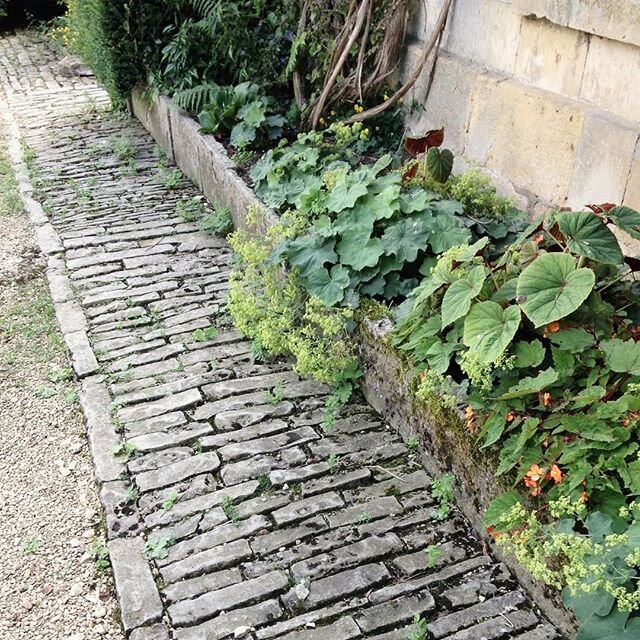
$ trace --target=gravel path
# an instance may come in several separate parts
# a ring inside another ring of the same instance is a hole
[[[0,619],[0,637],[4,640],[123,640],[113,590],[109,576],[97,572],[91,548],[100,529],[100,509],[84,432],[84,425],[77,401],[77,386],[71,379],[71,372],[55,317],[47,283],[42,272],[43,263],[26,216],[22,211],[5,211],[0,217],[0,455]],[[0,156],[5,140],[0,135]],[[5,186],[4,174],[0,169],[0,178]]]
[[[503,564],[495,560],[450,502],[431,490],[435,482],[421,467],[416,454],[361,398],[351,401],[328,434],[321,427],[327,388],[300,378],[287,362],[256,362],[250,344],[231,327],[224,307],[233,255],[223,239],[203,234],[185,212],[184,201],[199,202],[197,190],[156,152],[154,143],[138,123],[107,114],[104,93],[94,85],[77,86],[59,76],[39,44],[22,37],[0,39],[0,65],[17,77],[5,97],[31,151],[32,178],[45,210],[32,209],[62,332],[81,384],[80,393],[100,495],[123,628],[129,640],[221,640],[231,637],[259,640],[347,640],[364,637],[379,640],[407,640],[414,615],[422,616],[413,638],[443,640],[552,640],[558,637]],[[33,523],[33,515],[52,514],[63,530],[71,513],[81,515],[73,535],[81,545],[64,544],[80,563],[97,507],[86,478],[89,471],[75,406],[65,402],[62,388],[48,411],[60,426],[50,461],[35,460],[39,476],[31,502],[9,501],[19,506],[11,549],[44,536]],[[28,443],[3,445],[17,470],[36,448],[49,450],[38,419],[30,416],[27,427],[13,427]],[[44,568],[74,566],[74,561],[59,562],[61,552],[55,536],[34,549]],[[79,620],[97,622],[106,631],[110,605],[97,600],[77,615]],[[37,611],[41,581],[22,579],[29,587],[15,607]],[[75,507],[51,503],[51,486],[70,488]],[[16,69],[7,52],[17,50],[39,62]],[[38,626],[22,637],[50,637]],[[23,407],[36,385],[28,384]],[[36,294],[20,296],[32,306]],[[11,314],[23,319],[26,307]],[[19,592],[21,581],[8,581]]]

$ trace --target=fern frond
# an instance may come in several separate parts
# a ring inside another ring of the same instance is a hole
[[[218,12],[222,0],[186,0],[186,4],[201,18],[206,18],[211,16]]]
[[[177,92],[173,96],[173,101],[181,108],[196,114],[202,110],[207,104],[212,102],[216,93],[220,90],[217,84],[211,83],[203,84]]]

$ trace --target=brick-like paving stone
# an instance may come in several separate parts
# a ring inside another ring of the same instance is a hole
[[[327,434],[321,428],[326,387],[299,378],[287,362],[256,363],[249,343],[230,326],[224,308],[232,255],[224,240],[202,234],[195,223],[185,222],[176,214],[177,202],[200,194],[185,178],[168,187],[162,176],[174,167],[162,168],[153,141],[137,122],[110,115],[107,97],[91,78],[64,77],[56,70],[56,52],[25,33],[0,37],[0,79],[8,111],[35,155],[35,195],[45,210],[32,214],[42,250],[49,255],[50,280],[59,319],[78,375],[84,377],[82,401],[103,502],[123,623],[132,640],[222,640],[233,635],[263,640],[343,640],[362,637],[392,640],[406,638],[415,614],[425,618],[430,639],[452,640],[558,638],[557,632],[543,619],[506,568],[490,556],[459,513],[442,522],[433,519],[430,479],[393,430],[369,407],[356,397]],[[118,159],[111,149],[119,139],[128,139],[136,151],[132,161]],[[193,331],[216,325],[217,337],[199,343]],[[116,444],[130,445],[129,456],[114,457],[112,449]],[[156,559],[148,549],[169,541],[169,548]],[[437,561],[430,563],[426,552],[431,544],[440,547]],[[26,50],[30,64],[19,62],[18,52]],[[283,391],[276,400],[267,393],[275,387]]]

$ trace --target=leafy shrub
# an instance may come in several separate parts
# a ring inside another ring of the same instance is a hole
[[[242,150],[251,144],[261,140],[272,140],[280,137],[284,120],[282,116],[272,113],[273,100],[261,94],[260,86],[246,82],[233,87],[229,86],[221,87],[212,90],[209,96],[210,100],[198,115],[204,133],[230,132],[230,145]]]
[[[67,0],[67,13],[64,20],[65,40],[71,50],[81,56],[92,69],[101,83],[109,93],[115,105],[119,107],[124,105],[134,86],[145,77],[145,69],[152,65],[152,60],[157,56],[158,28],[174,10],[177,0],[150,0],[143,3],[131,3],[124,0]]]
[[[281,209],[291,205],[307,222],[304,232],[279,244],[271,259],[295,269],[303,287],[327,306],[339,305],[356,308],[362,295],[389,300],[405,297],[417,283],[417,277],[435,256],[471,239],[478,220],[466,217],[462,204],[455,201],[442,199],[439,194],[404,181],[403,171],[391,169],[392,158],[386,154],[372,164],[362,164],[354,168],[342,158],[359,158],[369,138],[362,127],[337,125],[328,132],[335,132],[337,138],[328,144],[325,136],[313,133],[301,137],[291,145],[283,144],[268,153],[256,165],[251,173],[257,192],[269,206]],[[347,145],[341,148],[342,139],[350,139],[355,150]]]
[[[296,359],[296,371],[337,387],[348,386],[359,375],[354,346],[349,337],[354,312],[326,307],[315,297],[307,295],[295,273],[283,274],[279,266],[268,260],[269,254],[281,239],[294,235],[300,222],[292,215],[283,216],[282,223],[271,227],[264,238],[258,238],[238,229],[228,240],[236,252],[237,266],[232,275],[228,303],[229,309],[239,330],[254,340],[256,351],[272,356],[292,353]]]
[[[602,507],[612,496],[638,493],[637,443],[632,438],[640,405],[632,383],[639,375],[640,345],[636,345],[636,323],[640,317],[639,284],[620,277],[628,272],[616,239],[599,216],[590,212],[556,212],[544,226],[534,228],[497,260],[489,261],[484,253],[487,240],[455,248],[443,255],[412,295],[413,308],[396,328],[394,341],[418,367],[468,383],[468,427],[485,439],[485,447],[500,443],[499,475],[514,471],[517,478],[524,478],[535,497],[548,490],[550,498],[566,495],[575,499],[588,496],[593,506]],[[619,207],[607,215],[637,235],[640,215]],[[543,468],[545,473],[531,472]]]
[[[166,43],[162,49],[162,57],[156,73],[156,79],[160,86],[171,93],[211,83],[234,85],[246,80],[261,81],[271,92],[280,93],[285,83],[284,72],[291,45],[291,30],[297,22],[299,9],[297,4],[281,0],[179,0],[178,9],[172,19],[165,24],[163,36]]]

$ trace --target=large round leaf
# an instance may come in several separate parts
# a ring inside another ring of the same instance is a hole
[[[574,253],[602,263],[615,264],[620,264],[623,260],[622,252],[615,236],[598,216],[589,212],[567,212],[559,215],[557,220],[560,231],[565,236],[568,248]]]
[[[540,256],[522,272],[518,279],[517,292],[521,308],[537,328],[570,315],[584,302],[593,289],[595,282],[595,273],[589,268],[576,268],[576,260],[571,255],[556,253],[547,253]]]
[[[463,343],[471,349],[483,363],[493,363],[506,349],[514,338],[520,324],[521,316],[520,309],[516,306],[510,306],[505,309],[495,302],[488,301],[475,304],[471,309],[465,320],[463,338]]]

